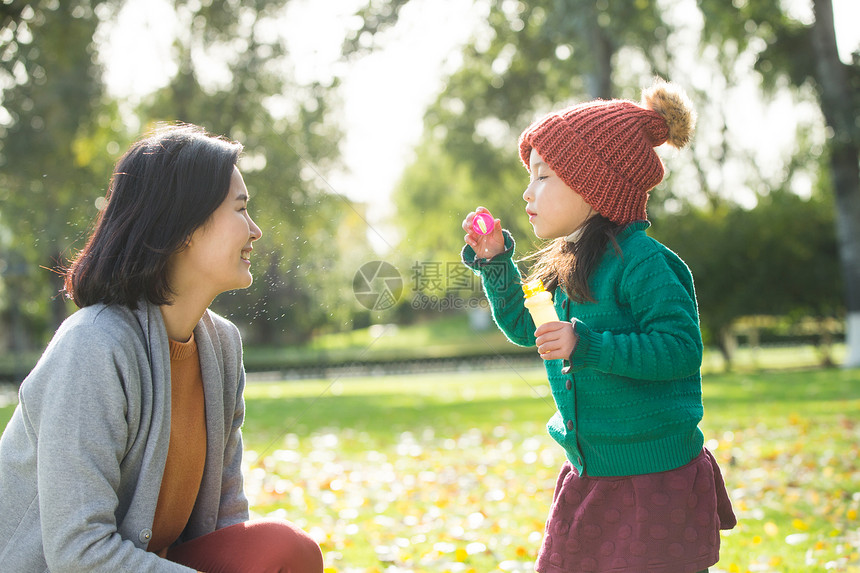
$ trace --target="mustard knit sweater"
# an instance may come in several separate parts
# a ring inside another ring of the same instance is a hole
[[[184,344],[170,339],[171,395],[171,422],[168,452],[152,528],[152,538],[148,546],[149,551],[161,553],[177,540],[187,524],[198,495],[205,463],[207,442],[203,384],[196,341],[193,337]]]

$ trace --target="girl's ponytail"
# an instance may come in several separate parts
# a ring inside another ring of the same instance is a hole
[[[589,285],[589,279],[599,264],[607,245],[611,243],[618,253],[619,247],[615,237],[626,225],[620,225],[597,213],[584,223],[582,233],[576,242],[569,242],[564,238],[555,239],[543,248],[525,259],[536,259],[536,261],[526,282],[540,278],[548,291],[553,291],[560,286],[564,289],[569,299],[579,303],[594,301]]]

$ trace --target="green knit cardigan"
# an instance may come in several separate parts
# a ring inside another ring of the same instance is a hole
[[[686,264],[674,253],[647,235],[648,221],[637,221],[624,228],[617,237],[620,255],[611,243],[589,282],[595,302],[579,303],[569,300],[562,288],[556,289],[553,301],[560,320],[573,321],[578,341],[569,361],[547,360],[545,366],[557,410],[546,426],[551,436],[565,449],[566,457],[582,476],[628,476],[670,470],[687,464],[702,451],[704,436],[697,426],[703,415],[700,371],[703,348],[692,276]],[[513,261],[514,241],[505,230],[505,251],[491,259],[479,259],[468,244],[462,251],[463,262],[480,276],[496,323],[511,342],[523,346],[535,345],[535,325],[524,305],[521,276]]]

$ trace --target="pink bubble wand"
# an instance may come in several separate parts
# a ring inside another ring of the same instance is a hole
[[[487,213],[477,213],[472,222],[472,229],[477,233],[481,235],[487,235],[493,232],[495,226],[493,217]]]

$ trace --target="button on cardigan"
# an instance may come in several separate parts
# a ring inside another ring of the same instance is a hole
[[[589,282],[595,302],[578,303],[569,299],[561,287],[554,292],[554,304],[561,320],[572,320],[579,339],[567,369],[561,360],[544,361],[557,411],[546,425],[550,434],[565,450],[567,458],[582,476],[627,476],[670,470],[686,464],[702,451],[704,436],[697,426],[702,417],[701,378],[702,343],[692,275],[681,258],[645,233],[648,223],[642,220],[626,226],[617,237],[620,253],[610,244]],[[496,323],[511,342],[523,346],[535,345],[535,325],[524,306],[520,272],[513,261],[514,241],[505,231],[505,251],[492,259],[477,258],[473,249],[466,244],[462,253],[463,262],[479,275]]]

